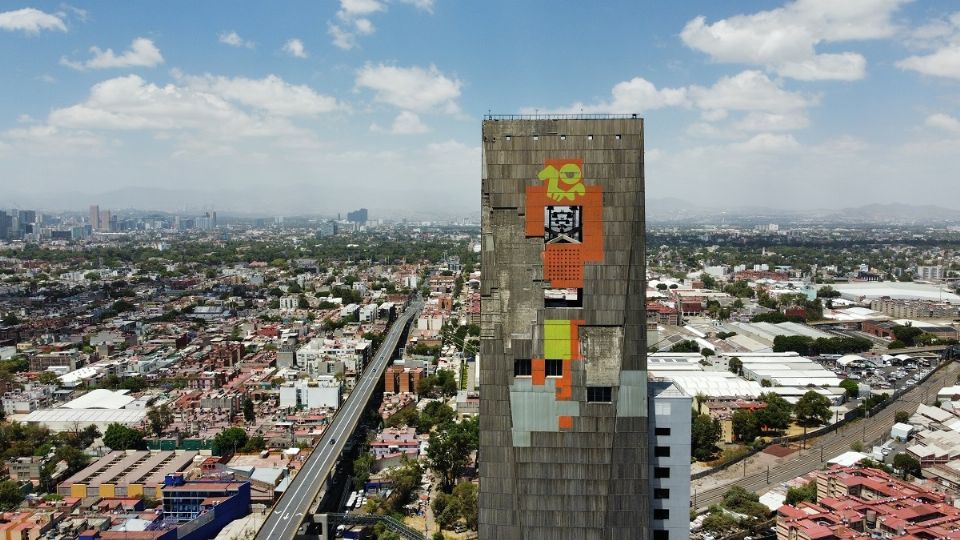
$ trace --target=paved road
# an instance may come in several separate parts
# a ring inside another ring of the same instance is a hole
[[[760,473],[750,474],[724,485],[697,493],[693,493],[692,500],[693,506],[698,509],[704,509],[720,502],[724,493],[734,485],[738,485],[748,490],[758,492],[777,484],[803,475],[820,468],[824,462],[850,450],[851,444],[855,441],[860,441],[866,444],[881,438],[886,434],[894,423],[894,416],[897,411],[904,410],[914,413],[921,402],[930,403],[942,387],[955,384],[960,367],[960,363],[947,361],[948,365],[944,366],[923,383],[910,390],[895,403],[891,404],[871,418],[861,420],[844,426],[837,431],[814,440],[810,446],[794,459],[775,468]]]
[[[376,385],[381,377],[399,338],[407,324],[423,306],[420,299],[414,301],[394,323],[372,361],[321,437],[313,452],[274,507],[256,536],[256,540],[290,540],[294,538],[311,505],[317,497],[330,472],[340,456],[348,439],[355,429]]]

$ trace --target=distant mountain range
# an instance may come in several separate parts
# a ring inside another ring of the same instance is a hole
[[[646,200],[646,213],[648,221],[655,223],[775,223],[800,222],[921,224],[932,223],[960,223],[960,210],[931,205],[913,205],[901,203],[874,204],[838,209],[789,210],[755,206],[720,208],[700,206],[675,198],[655,198]]]

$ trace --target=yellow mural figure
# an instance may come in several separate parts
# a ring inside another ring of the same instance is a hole
[[[561,162],[552,164],[547,159],[547,166],[539,172],[538,179],[547,182],[546,196],[559,203],[565,200],[573,201],[587,191],[582,181],[582,170],[579,163],[572,161],[555,160]]]

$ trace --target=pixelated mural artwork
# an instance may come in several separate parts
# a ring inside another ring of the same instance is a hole
[[[545,300],[549,306],[552,301],[566,306],[581,299],[584,282],[584,264],[603,262],[602,190],[600,186],[589,186],[584,183],[583,161],[579,159],[548,159],[538,175],[543,184],[528,187],[526,193],[526,236],[544,238],[543,263],[543,276],[548,285]],[[553,379],[556,401],[571,401],[573,396],[572,379],[574,362],[580,361],[579,326],[584,324],[584,320],[547,319],[543,325],[543,358],[532,359],[532,385],[542,387],[547,383],[546,360],[561,361],[561,374]],[[555,425],[557,430],[573,430],[574,415],[558,414]]]

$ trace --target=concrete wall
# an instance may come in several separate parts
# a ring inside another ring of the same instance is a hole
[[[649,506],[644,247],[643,126],[641,118],[486,120],[483,125],[481,338],[480,391],[480,537],[504,539],[644,539],[649,537]],[[580,211],[579,241],[555,241],[554,230],[545,231],[559,205]],[[545,289],[581,288],[581,307],[547,307]],[[530,361],[530,375],[514,377],[515,360]],[[551,359],[562,361],[562,373],[553,377],[544,365]],[[556,170],[571,171],[579,167],[582,178],[551,176]],[[589,401],[601,388],[609,390],[609,402]]]

